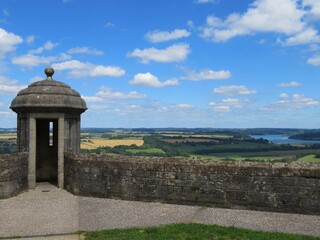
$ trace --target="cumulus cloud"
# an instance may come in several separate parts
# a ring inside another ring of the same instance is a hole
[[[20,85],[19,85],[17,80],[13,80],[6,78],[8,77],[0,76],[0,93],[3,94],[15,94],[22,89],[27,87],[28,86]]]
[[[49,51],[53,49],[54,48],[59,45],[58,43],[54,43],[50,41],[47,41],[44,45],[34,50],[31,50],[27,53],[32,54],[39,54],[43,52],[44,51]],[[28,39],[29,41],[31,40],[29,39]],[[33,38],[32,42],[34,40]]]
[[[115,77],[119,77],[124,75],[125,74],[125,70],[117,66],[96,65],[86,62],[86,63],[76,60],[69,60],[71,61],[67,61],[59,63],[53,64],[52,67],[57,70],[69,70],[68,75],[69,73],[69,77],[75,78],[88,77],[98,77],[102,76]]]
[[[190,109],[194,107],[192,106],[194,105],[188,104],[182,103],[184,104],[180,104],[174,105],[177,107],[183,109]]]
[[[303,0],[302,2],[304,7],[308,7],[309,8],[309,12],[311,20],[319,20],[320,18],[320,2],[317,0]]]
[[[289,95],[285,93],[281,93],[279,96],[279,98],[288,98],[289,96]]]
[[[290,96],[291,95],[285,94],[280,94],[280,98],[279,100],[272,103],[267,109],[275,109],[288,110],[299,109],[309,107],[314,107],[319,105],[319,101],[301,94],[294,94]]]
[[[294,81],[287,83],[282,83],[277,85],[277,87],[295,87],[302,86],[302,84],[298,82]]]
[[[82,96],[86,102],[93,102],[100,103],[107,102],[113,99],[142,99],[146,97],[146,95],[144,94],[142,94],[136,91],[132,91],[128,93],[126,93],[118,91],[113,91],[112,88],[104,87],[100,87],[99,91],[93,96]]]
[[[89,103],[89,102],[92,103],[90,102],[96,103],[100,103],[104,102],[104,99],[100,97],[94,96],[81,96],[85,101]]]
[[[153,43],[163,42],[167,41],[174,40],[186,37],[188,37],[191,33],[184,29],[176,29],[172,31],[161,31],[157,30],[150,32],[149,32],[144,36],[148,39],[147,40]]]
[[[193,71],[191,71],[187,72],[187,76],[182,78],[182,79],[187,80],[197,81],[208,80],[216,80],[229,79],[231,76],[231,72],[227,70],[213,71],[215,70],[208,69],[207,70],[203,70],[199,72]]]
[[[312,57],[307,60],[307,63],[315,66],[320,66],[320,55],[316,55]]]
[[[174,85],[178,85],[178,83],[177,79],[170,79],[163,82],[159,81],[159,79],[155,76],[149,72],[145,73],[139,73],[135,75],[133,80],[132,80],[129,82],[133,85],[145,86],[156,87],[156,88],[170,86]]]
[[[318,31],[310,27],[286,39],[282,44],[286,46],[292,46],[304,44],[310,44],[319,43],[320,41],[320,36],[318,35]]]
[[[91,49],[87,47],[74,47],[76,48],[72,48],[68,50],[68,53],[71,54],[85,54],[94,55],[99,56],[97,55],[101,55],[105,54],[101,51],[95,49]]]
[[[136,49],[132,52],[128,54],[128,57],[135,57],[140,58],[141,62],[145,64],[149,63],[151,61],[166,63],[171,62],[179,62],[184,61],[187,57],[187,56],[191,51],[188,44],[175,44],[171,46],[164,49],[148,48],[142,50],[140,49]]]
[[[216,42],[223,42],[238,36],[251,35],[258,33],[269,32],[282,34],[287,36],[287,39],[278,41],[286,46],[290,46],[302,44],[310,44],[320,42],[319,32],[305,20],[312,15],[315,16],[320,16],[319,0],[304,0],[302,5],[295,0],[255,0],[243,14],[236,13],[232,13],[224,20],[212,15],[207,17],[206,25],[202,28],[201,35],[204,38]]]
[[[145,98],[145,95],[139,93],[135,91],[132,91],[128,93],[118,92],[120,91],[112,91],[112,89],[110,88],[105,87],[101,87],[99,92],[97,92],[96,96],[105,99],[138,99]]]
[[[243,85],[234,85],[230,86],[223,86],[216,88],[213,89],[213,93],[218,94],[229,96],[234,95],[245,95],[252,94],[256,93],[256,91],[249,88]]]
[[[58,61],[63,61],[67,60],[71,58],[69,55],[62,53],[56,56],[39,56],[32,54],[29,53],[24,55],[12,58],[11,62],[14,64],[19,65],[26,68],[32,68],[41,65],[47,65],[53,62]]]
[[[224,99],[219,102],[209,102],[208,105],[209,106],[212,108],[212,111],[217,112],[223,113],[232,111],[233,110],[240,109],[244,108],[249,101],[250,100],[245,99],[231,98],[226,98],[228,99]]]
[[[23,42],[23,39],[19,36],[13,33],[8,32],[5,30],[1,28],[0,29],[0,58],[2,58],[4,57],[6,53],[11,52],[16,50],[17,45]]]

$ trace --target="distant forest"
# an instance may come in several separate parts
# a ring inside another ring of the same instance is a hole
[[[290,136],[289,138],[292,139],[310,140],[320,140],[320,131],[307,131],[309,132],[298,133]]]

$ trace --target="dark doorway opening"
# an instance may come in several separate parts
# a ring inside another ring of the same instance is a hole
[[[57,185],[58,167],[58,119],[37,119],[36,122],[36,182],[49,182]]]

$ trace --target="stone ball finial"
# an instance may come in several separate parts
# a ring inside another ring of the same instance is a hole
[[[44,69],[46,70],[44,71],[48,79],[52,79],[52,77],[54,73],[54,69],[52,67],[48,67]]]

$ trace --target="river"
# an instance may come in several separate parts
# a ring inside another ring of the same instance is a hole
[[[288,136],[280,135],[251,135],[251,137],[256,139],[263,138],[269,140],[270,142],[277,143],[283,143],[281,144],[290,143],[301,143],[305,144],[310,143],[308,144],[316,143],[320,143],[320,141],[306,140],[293,139],[289,139]]]

